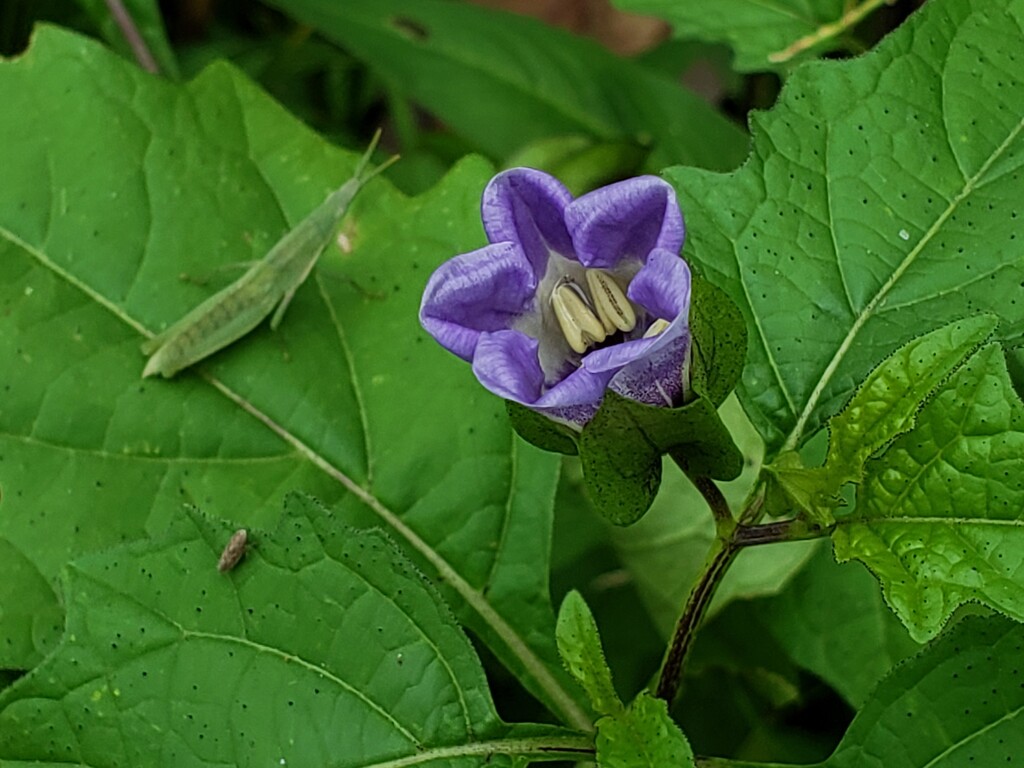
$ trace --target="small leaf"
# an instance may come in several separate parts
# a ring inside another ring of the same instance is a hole
[[[595,507],[610,521],[618,525],[629,525],[645,514],[656,494],[661,480],[661,455],[668,453],[688,473],[727,481],[738,476],[743,469],[743,457],[715,409],[708,400],[701,398],[677,408],[662,408],[639,403],[609,391],[596,415],[584,428],[578,444],[587,488]]]
[[[576,435],[572,430],[533,410],[513,401],[506,401],[506,407],[511,427],[525,440],[540,449],[566,455],[576,455],[578,451],[576,443]]]
[[[994,315],[980,315],[944,326],[901,347],[873,370],[843,410],[829,421],[830,441],[825,467],[835,485],[835,492],[843,483],[860,481],[866,460],[889,444],[899,435],[913,429],[917,412],[934,391],[954,371],[995,331],[999,321]]]
[[[742,374],[747,352],[747,335],[746,322],[739,308],[726,293],[707,280],[696,275],[692,277],[690,317],[689,321],[693,343],[690,366],[691,388],[699,395],[706,398],[715,406],[719,406],[734,389]]]
[[[618,714],[604,717],[597,721],[597,761],[599,768],[693,768],[696,764],[692,750],[685,736],[670,716],[665,702],[652,696],[646,692],[641,692],[637,698],[624,710]]]
[[[603,715],[619,713],[624,709],[614,687],[610,670],[607,664],[595,620],[582,596],[575,590],[571,590],[563,600],[557,619],[556,636],[559,651],[566,668],[576,681],[584,688],[595,711]]]
[[[886,600],[918,641],[932,638],[958,606],[970,601],[980,602],[1017,619],[1024,620],[1024,484],[1024,407],[1009,379],[1002,348],[992,342],[979,350],[961,367],[916,416],[916,428],[895,440],[880,457],[868,462],[853,513],[838,517],[833,536],[837,560],[860,559],[881,580]]]

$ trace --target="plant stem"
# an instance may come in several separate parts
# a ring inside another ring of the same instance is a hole
[[[800,519],[785,520],[763,524],[757,524],[764,513],[765,488],[761,483],[752,491],[738,517],[734,518],[726,500],[716,485],[708,477],[690,477],[710,507],[716,523],[716,537],[708,553],[704,566],[689,595],[677,623],[663,663],[655,695],[671,705],[678,691],[686,658],[695,638],[696,632],[725,574],[741,550],[745,547],[762,544],[818,538],[829,534],[830,529],[819,527]]]
[[[678,691],[685,660],[695,637],[696,631],[723,577],[739,551],[731,536],[725,538],[718,536],[708,555],[704,568],[691,592],[678,622],[664,662],[655,695],[671,705]]]
[[[125,7],[121,0],[105,0],[108,9],[133,53],[140,66],[147,71],[156,74],[160,71],[155,59],[149,50],[143,38],[130,14]]]
[[[757,525],[738,525],[733,538],[733,542],[738,548],[787,541],[809,540],[829,535],[831,528],[825,528],[810,524],[806,521],[798,519],[790,519]]]
[[[728,533],[735,524],[728,502],[713,481],[707,477],[701,476],[697,477],[689,477],[709,505],[717,526],[719,533]]]

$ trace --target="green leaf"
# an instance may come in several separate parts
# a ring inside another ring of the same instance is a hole
[[[1024,71],[1015,63],[1024,8],[1018,0],[932,0],[868,55],[852,61],[814,63],[794,71],[775,108],[752,118],[754,153],[743,168],[728,177],[681,167],[665,174],[678,189],[689,232],[684,254],[739,304],[751,329],[752,341],[740,391],[742,401],[767,442],[769,460],[780,450],[798,448],[843,405],[875,366],[901,345],[924,332],[969,315],[990,311],[1001,319],[999,338],[1019,341],[1024,325],[1024,239],[1019,236],[1020,187],[1019,156],[1024,149]]]
[[[1001,618],[969,617],[883,681],[853,721],[838,748],[822,768],[860,768],[871,763],[889,768],[954,768],[971,765],[985,766],[1010,765],[1024,752],[1024,730],[1020,726],[1020,714],[1024,707],[1024,687],[1020,683],[1020,650],[1024,641],[1024,626]]]
[[[504,168],[527,167],[539,169],[557,177],[575,197],[599,187],[637,174],[647,152],[634,143],[622,141],[596,141],[584,135],[545,137],[522,147],[504,161]]]
[[[765,470],[771,479],[766,506],[768,513],[788,514],[799,513],[821,528],[834,524],[833,510],[844,503],[840,496],[843,486],[863,480],[865,464],[871,456],[880,452],[899,435],[914,428],[916,413],[947,377],[996,330],[998,319],[991,315],[981,315],[944,326],[905,345],[888,357],[871,372],[841,412],[829,420],[829,445],[824,467],[805,467],[797,451],[782,452]]]
[[[837,491],[840,485],[861,480],[864,465],[871,456],[886,447],[899,435],[913,429],[917,412],[938,386],[995,331],[999,319],[991,315],[982,315],[944,326],[905,345],[883,361],[867,378],[843,410],[829,421],[830,441],[825,467]]]
[[[815,768],[960,768],[964,766],[1011,765],[1024,750],[1024,730],[1020,726],[1020,714],[1024,709],[1024,687],[1020,683],[1020,650],[1024,642],[1024,626],[1003,618],[968,617],[881,682],[856,716],[833,755]],[[781,765],[710,758],[706,764],[715,768],[792,768]]]
[[[613,4],[626,11],[656,16],[670,22],[677,36],[715,42],[725,42],[733,48],[735,55],[733,66],[741,72],[788,68],[795,62],[842,46],[843,40],[837,37],[845,28],[823,38],[819,43],[779,60],[781,54],[802,38],[818,33],[824,26],[838,22],[851,5],[841,0],[774,0],[768,3],[761,0],[720,0],[712,4],[698,4],[666,0],[613,0]],[[878,7],[879,2],[861,2],[864,6]]]
[[[819,529],[827,528],[834,523],[833,510],[845,502],[837,496],[836,487],[822,467],[806,467],[799,452],[793,450],[780,453],[771,464],[765,465],[766,492],[764,506],[765,514],[789,517],[800,517]]]
[[[6,538],[0,538],[0,560],[3,570],[3,577],[0,581],[0,669],[28,669],[40,661],[47,651],[55,645],[63,629],[63,618],[53,586],[39,571],[37,567]]]
[[[142,53],[136,51],[126,37],[125,32],[112,14],[110,4],[104,0],[76,0],[97,25],[104,39],[117,51],[126,58],[146,68],[153,64],[162,75],[178,78],[179,70],[174,52],[169,43],[160,10],[156,0],[124,0],[120,4],[139,36],[139,42],[145,48]],[[146,64],[139,60],[140,55],[147,57]]]
[[[635,526],[610,528],[610,536],[619,557],[631,576],[647,609],[664,639],[669,638],[683,605],[715,536],[715,525],[704,500],[686,477],[670,463],[666,461],[661,489],[649,512]],[[733,600],[775,594],[787,583],[814,551],[815,542],[790,542],[766,547],[744,548],[730,568],[716,594],[711,611],[716,612]],[[759,473],[763,444],[734,397],[726,401],[721,410],[722,419],[736,439],[745,456],[743,473],[737,480],[719,484],[732,509],[738,508],[753,487]]]
[[[184,87],[146,75],[92,41],[44,26],[27,55],[0,65],[0,164],[6,176],[0,191],[0,364],[0,484],[4,494],[0,533],[49,581],[71,557],[162,530],[187,501],[247,526],[273,528],[285,493],[298,489],[320,497],[355,527],[383,526],[440,587],[461,622],[473,630],[531,691],[566,721],[585,729],[591,722],[557,656],[547,579],[552,506],[559,460],[520,443],[509,428],[502,403],[479,386],[468,367],[434,344],[416,318],[423,285],[434,266],[482,241],[477,205],[492,168],[477,159],[462,163],[430,194],[408,200],[379,179],[365,189],[342,228],[345,250],[332,246],[299,291],[276,334],[264,326],[176,381],[141,381],[140,342],[221,287],[182,281],[178,275],[208,276],[217,266],[255,259],[352,172],[356,156],[338,151],[292,118],[230,66],[215,65]],[[0,617],[5,636],[24,636],[27,630],[15,611]]]
[[[686,738],[669,715],[665,702],[652,696],[646,692],[642,692],[627,708],[616,715],[607,716],[598,720],[597,751],[597,763],[600,768],[691,768],[696,765],[694,755]]]
[[[544,450],[567,455],[576,455],[578,451],[576,443],[576,435],[571,429],[527,407],[512,401],[506,401],[506,407],[510,423],[516,432],[528,442]]]
[[[13,760],[72,761],[96,766],[156,761],[162,764],[270,764],[281,765],[368,764],[405,758],[463,760],[465,765],[489,765],[493,758],[547,749],[569,741],[584,747],[586,739],[553,730],[540,737],[513,739],[495,713],[482,667],[469,641],[423,576],[382,533],[349,530],[314,502],[292,498],[275,533],[259,533],[242,564],[226,574],[216,570],[218,553],[234,527],[197,513],[182,515],[165,536],[78,560],[67,569],[63,592],[68,598],[68,630],[62,643],[45,663],[0,695],[0,757]]]
[[[736,167],[748,146],[745,134],[690,91],[641,66],[618,58],[595,43],[521,16],[440,0],[349,0],[343,4],[327,0],[277,0],[273,4],[314,27],[367,63],[380,75],[495,158],[504,158],[537,139],[576,133],[602,140],[630,139],[654,146],[648,167],[657,170],[675,162],[724,170]]]
[[[1024,405],[1010,383],[1001,346],[992,342],[975,353],[917,415],[917,428],[895,440],[883,454],[867,464],[864,482],[859,486],[855,512],[838,518],[833,534],[836,556],[841,561],[858,558],[881,580],[886,600],[918,641],[933,637],[957,607],[969,601],[978,601],[1017,619],[1024,619],[1024,581],[1020,576],[1024,560]]]
[[[664,408],[643,404],[608,391],[596,415],[584,427],[578,443],[587,489],[596,508],[606,519],[618,525],[629,525],[642,517],[653,501],[661,481],[661,456],[667,453],[689,474],[726,480],[737,478],[743,467],[743,457],[715,409],[707,399],[699,398],[679,408]]]
[[[586,692],[595,711],[602,715],[613,715],[623,710],[623,705],[616,692],[606,660],[595,620],[583,597],[574,589],[565,596],[559,611],[556,628],[556,636],[559,652],[568,671]]]
[[[883,601],[876,582],[866,570],[858,566],[837,566],[826,548],[818,548],[814,555],[779,594],[751,603],[750,609],[770,631],[775,641],[795,663],[813,672],[834,688],[856,709],[862,706],[879,680],[899,662],[919,648]]]
[[[706,398],[717,408],[734,389],[741,376],[746,359],[747,345],[747,331],[744,317],[739,308],[724,291],[708,281],[696,275],[692,278],[690,316],[689,320],[693,343],[690,372],[692,389],[699,395]]]

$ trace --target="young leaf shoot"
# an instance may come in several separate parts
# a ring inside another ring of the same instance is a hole
[[[396,160],[397,156],[367,172],[369,161],[380,137],[379,130],[358,164],[353,176],[278,241],[265,257],[256,263],[239,279],[204,301],[163,332],[142,344],[143,353],[151,356],[143,370],[143,377],[159,374],[167,378],[234,342],[255,328],[274,310],[270,325],[275,331],[297,289],[307,278],[327,244],[333,231],[362,187]]]

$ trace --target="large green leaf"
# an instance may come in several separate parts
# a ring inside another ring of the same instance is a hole
[[[865,702],[876,683],[900,661],[919,647],[885,604],[876,581],[860,566],[837,566],[826,548],[821,548],[778,595],[754,602],[748,607],[770,631],[775,641],[795,663],[814,672],[843,695],[852,706],[859,707]]]
[[[864,481],[858,488],[856,511],[838,518],[833,536],[837,558],[862,560],[882,582],[885,597],[915,638],[923,640],[934,636],[958,606],[969,601],[981,602],[1024,621],[1024,416],[1024,406],[1010,382],[1002,349],[995,343],[980,348],[917,415],[917,428],[894,441],[882,455],[867,464]]]
[[[882,681],[853,721],[835,752],[815,768],[951,768],[1012,765],[1024,751],[1024,728],[1020,727],[1024,705],[1024,686],[1021,682],[1021,648],[1024,644],[1024,626],[1004,618],[968,617]],[[704,762],[707,768],[788,768],[792,767],[712,758]]]
[[[790,47],[840,20],[851,4],[845,0],[721,0],[713,3],[698,3],[675,0],[613,0],[615,5],[627,11],[657,16],[670,22],[677,36],[729,44],[734,52],[734,67],[740,71],[760,71],[788,66],[809,56],[823,53],[842,44],[841,36],[845,27],[825,36],[812,45],[782,58]],[[862,4],[878,7],[878,2]]]
[[[28,55],[0,66],[0,168],[0,257],[4,266],[0,288],[0,485],[3,489],[0,535],[50,581],[72,556],[163,529],[187,500],[244,524],[271,528],[287,490],[315,493],[356,526],[383,526],[440,585],[457,614],[531,690],[567,721],[584,728],[590,723],[557,659],[546,569],[558,460],[519,443],[507,425],[502,403],[477,385],[468,367],[434,344],[416,322],[421,288],[435,265],[483,240],[475,210],[491,169],[480,161],[466,161],[427,196],[407,200],[378,179],[361,195],[343,226],[345,251],[332,247],[295,299],[276,335],[262,328],[175,381],[141,381],[141,340],[173,321],[220,286],[183,282],[179,274],[208,275],[215,266],[260,257],[282,234],[351,174],[355,156],[339,152],[305,129],[230,66],[213,66],[184,88],[153,79],[91,41],[43,27]],[[27,636],[18,614],[5,613],[0,622],[3,636]],[[5,657],[1,666],[30,666],[38,657]]]
[[[226,575],[216,570],[217,555],[233,529],[197,513],[181,516],[164,537],[77,560],[68,568],[63,590],[69,601],[67,634],[58,649],[38,668],[0,695],[0,759],[21,763],[33,761],[75,762],[95,766],[138,765],[383,765],[396,760],[464,766],[511,764],[510,756],[560,754],[567,748],[587,749],[589,739],[553,729],[508,728],[496,716],[482,668],[469,641],[421,575],[384,534],[349,530],[309,500],[291,499],[276,532],[258,535],[241,565]]]
[[[886,768],[951,768],[974,765],[1009,765],[1024,752],[1024,730],[1021,726],[1021,716],[1024,711],[1024,687],[1019,678],[1024,626],[1004,619],[970,617],[883,681],[854,720],[835,753],[825,764],[829,768],[862,768],[875,765]]]
[[[371,65],[382,76],[495,158],[504,158],[530,142],[552,136],[580,133],[604,140],[628,138],[655,145],[648,165],[654,170],[679,162],[726,171],[739,164],[748,146],[745,134],[690,91],[639,65],[618,58],[596,44],[524,17],[442,0],[275,0],[273,4],[303,20]]]
[[[781,448],[797,448],[846,402],[871,369],[901,344],[919,334],[969,314],[988,310],[1001,318],[1000,337],[1017,341],[1024,329],[1024,238],[1019,237],[1020,171],[1024,140],[1024,70],[1019,66],[1020,30],[1024,17],[1022,0],[931,0],[872,53],[854,61],[809,64],[794,73],[775,108],[752,118],[754,153],[745,167],[728,177],[680,167],[667,173],[678,189],[688,225],[687,255],[743,308],[751,331],[751,344],[741,390],[742,399],[769,444],[769,458]]]

